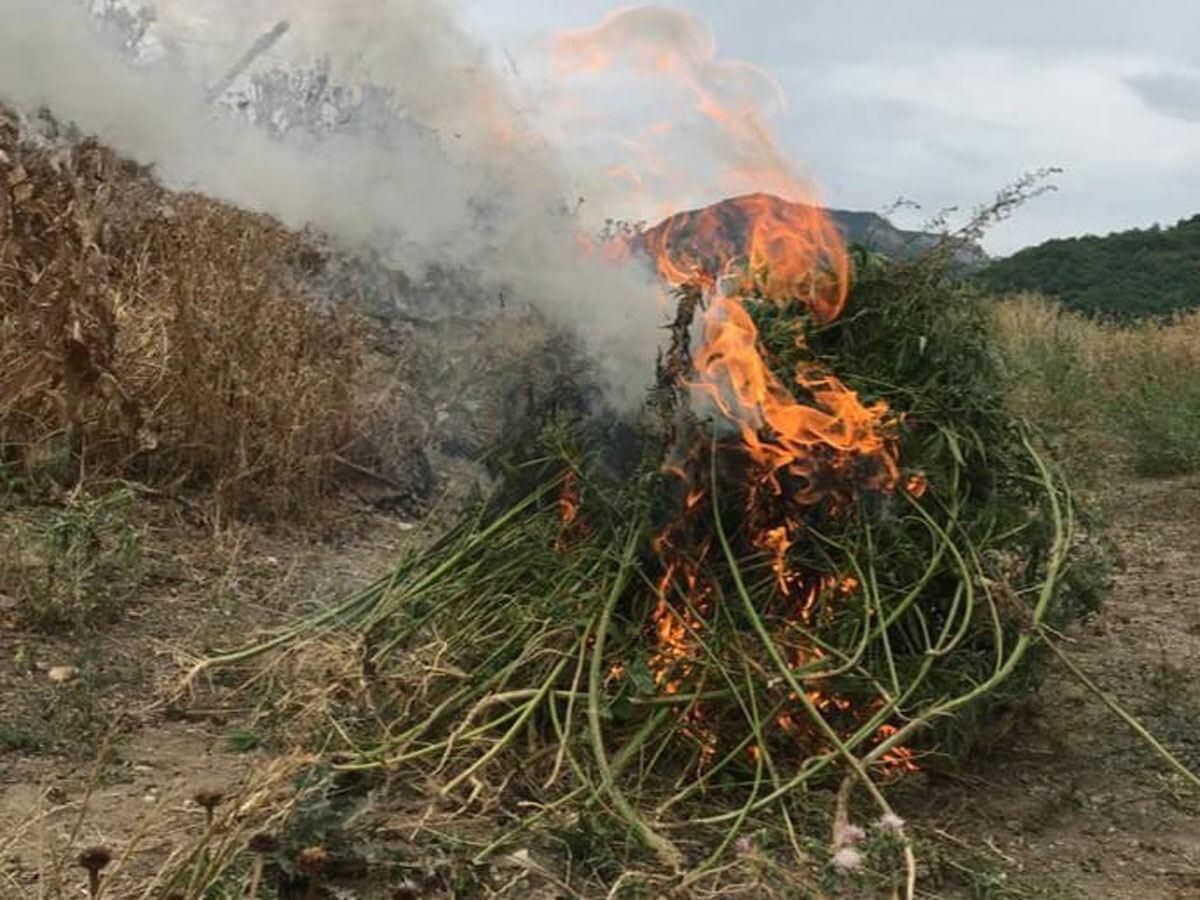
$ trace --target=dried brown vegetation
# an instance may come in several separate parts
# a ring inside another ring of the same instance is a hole
[[[1200,312],[1183,313],[1170,320],[1146,320],[1136,324],[1102,322],[1068,310],[1042,296],[1026,294],[1007,298],[993,307],[993,335],[1010,377],[1010,403],[1018,414],[1032,419],[1061,441],[1066,458],[1081,480],[1102,477],[1105,459],[1132,467],[1139,474],[1154,477],[1187,474],[1200,470]]]
[[[23,141],[13,116],[0,108],[0,463],[71,485],[96,477],[130,478],[157,488],[191,488],[211,498],[216,514],[290,515],[302,512],[330,483],[335,453],[351,439],[361,352],[360,328],[352,316],[318,310],[296,284],[320,262],[308,243],[272,220],[193,195],[176,195],[156,185],[148,173],[92,141]]]

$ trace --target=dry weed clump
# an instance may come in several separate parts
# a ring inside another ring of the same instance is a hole
[[[320,809],[316,801],[328,786],[313,757],[295,752],[251,765],[240,783],[223,786],[220,791],[201,790],[213,797],[194,796],[192,805],[177,791],[168,792],[139,816],[128,833],[105,819],[94,800],[102,769],[97,765],[80,799],[58,804],[51,802],[49,790],[42,793],[35,807],[7,834],[0,835],[0,855],[10,866],[0,870],[0,896],[18,898],[112,897],[145,900],[256,896],[269,871],[282,896],[307,880],[290,877],[277,835],[289,837],[289,843],[308,839],[313,826],[305,821],[306,806]]]
[[[329,484],[334,454],[351,439],[361,335],[356,321],[347,314],[317,310],[296,285],[321,262],[309,245],[274,221],[200,197],[173,194],[157,186],[147,173],[91,140],[23,142],[14,118],[0,109],[0,462],[73,484],[98,475],[132,478],[160,488],[189,488],[211,494],[218,513],[295,514]]]
[[[993,312],[994,331],[1012,383],[1012,402],[1019,414],[1027,416],[1062,438],[1068,456],[1082,473],[1097,472],[1097,463],[1105,457],[1126,457],[1138,473],[1154,477],[1200,471],[1200,311],[1165,320],[1148,320],[1132,325],[1101,322],[1071,311],[1046,298],[1027,294],[997,302]]]
[[[386,728],[396,702],[395,685],[376,686],[368,676],[371,671],[366,661],[366,650],[361,639],[342,635],[329,635],[304,641],[288,648],[251,674],[233,693],[252,709],[250,726],[255,733],[264,732],[282,746],[322,747],[329,742],[330,728],[348,740],[367,739],[374,729]]]

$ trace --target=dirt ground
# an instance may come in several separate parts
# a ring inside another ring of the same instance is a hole
[[[48,635],[22,629],[0,605],[0,898],[85,896],[84,876],[71,866],[79,847],[95,843],[124,847],[147,821],[147,810],[166,810],[159,832],[138,842],[138,856],[105,896],[124,896],[182,832],[203,826],[204,814],[190,798],[200,785],[232,783],[280,753],[257,734],[256,711],[228,703],[210,705],[207,692],[185,701],[166,702],[188,662],[280,623],[316,602],[375,577],[420,530],[402,518],[347,499],[314,530],[237,527],[217,537],[174,511],[150,504],[143,523],[147,533],[145,567],[110,623],[86,634]],[[1200,796],[1154,756],[1062,667],[1056,665],[1041,691],[1013,716],[1003,736],[966,770],[922,774],[897,799],[918,840],[980,865],[949,861],[965,873],[953,889],[926,883],[923,897],[1200,898]],[[1103,614],[1068,636],[1064,646],[1077,663],[1132,710],[1190,767],[1200,770],[1200,478],[1135,482],[1108,503],[1111,534],[1123,560]]]
[[[1200,898],[1200,798],[1059,664],[1036,695],[1019,713],[1006,737],[955,786],[927,792],[928,800],[908,812],[913,822],[940,821],[938,828],[991,850],[996,858],[1045,882],[1049,895],[1095,898]],[[1107,520],[1120,560],[1109,598],[1099,618],[1071,633],[1065,647],[1076,664],[1141,720],[1193,771],[1200,771],[1200,478],[1130,482],[1121,494],[1106,498]]]

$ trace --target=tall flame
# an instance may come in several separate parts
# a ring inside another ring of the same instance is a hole
[[[787,104],[781,88],[770,76],[747,63],[719,58],[712,31],[692,15],[661,7],[625,7],[608,14],[594,27],[561,33],[552,43],[553,56],[561,73],[602,73],[623,66],[639,75],[678,86],[691,103],[672,118],[658,117],[630,145],[639,146],[652,137],[691,139],[691,155],[673,154],[680,161],[706,152],[714,158],[723,187],[756,192],[669,218],[641,238],[663,278],[671,285],[700,284],[704,291],[703,336],[690,385],[694,397],[739,429],[747,450],[779,490],[778,475],[786,471],[801,488],[798,503],[819,501],[821,476],[836,475],[857,458],[872,457],[880,463],[876,487],[892,486],[897,476],[894,460],[887,450],[884,404],[865,405],[835,377],[810,365],[797,370],[788,386],[773,373],[760,352],[757,330],[746,306],[753,299],[784,306],[801,302],[818,325],[830,323],[842,312],[848,292],[851,265],[840,232],[816,199],[816,190],[778,143],[768,124],[767,109]],[[633,164],[612,167],[643,189],[645,182]]]
[[[757,306],[800,307],[818,327],[830,324],[844,311],[852,270],[841,234],[818,201],[816,192],[771,134],[765,109],[785,103],[782,92],[769,76],[748,64],[718,59],[712,33],[693,16],[661,7],[617,9],[592,28],[560,34],[552,45],[560,73],[603,73],[622,65],[640,75],[676,86],[691,101],[621,142],[636,158],[612,166],[610,172],[643,195],[653,184],[677,189],[698,156],[708,154],[718,169],[713,183],[726,192],[752,192],[669,218],[633,239],[668,285],[688,290],[702,316],[695,345],[671,364],[670,375],[696,412],[721,424],[745,464],[741,480],[743,539],[763,554],[772,566],[791,662],[797,669],[823,659],[821,648],[797,639],[786,623],[811,624],[817,615],[860,590],[857,580],[844,574],[796,570],[788,559],[803,535],[805,511],[819,506],[831,515],[845,514],[856,491],[894,492],[900,481],[892,417],[885,402],[866,403],[842,381],[806,355],[802,336],[796,338],[796,369],[783,378],[769,365],[755,321]],[[653,541],[662,566],[652,624],[654,648],[648,661],[660,691],[678,693],[690,678],[702,678],[696,638],[720,592],[704,573],[713,540],[706,518],[711,502],[703,433],[686,429],[664,471],[681,479],[685,495],[678,514]],[[685,730],[701,744],[701,760],[711,758],[716,735],[699,702],[684,712]],[[849,699],[812,687],[805,697],[821,715],[856,715]],[[776,718],[782,732],[802,734],[805,715],[797,706]],[[885,761],[901,768],[912,764],[909,752],[895,747]],[[662,144],[683,139],[690,145],[664,154]],[[672,172],[662,159],[687,160]]]
[[[794,669],[822,660],[822,649],[796,636],[785,623],[812,624],[819,610],[830,615],[835,604],[859,591],[858,580],[845,575],[799,570],[789,562],[789,552],[804,536],[804,510],[821,506],[834,515],[847,510],[856,490],[892,492],[900,482],[892,420],[885,402],[865,403],[838,378],[804,356],[803,337],[796,337],[799,363],[786,382],[773,371],[764,352],[753,314],[755,304],[802,305],[816,323],[826,325],[837,317],[846,302],[849,266],[841,240],[821,209],[757,193],[675,216],[641,236],[642,246],[652,254],[659,272],[671,284],[698,292],[703,318],[690,369],[678,378],[694,409],[724,423],[736,437],[736,451],[748,461],[741,487],[746,540],[767,557],[773,570],[783,628],[779,639],[788,646]],[[688,430],[665,470],[687,485],[682,509],[657,537],[654,546],[664,566],[652,619],[657,645],[648,662],[657,684],[665,693],[678,693],[695,672],[699,647],[695,638],[710,610],[714,589],[703,574],[713,539],[700,523],[712,487],[697,461],[704,459],[703,435]],[[847,698],[814,687],[804,693],[817,714],[854,719],[860,713]],[[711,758],[716,737],[701,708],[689,708],[686,732],[699,742],[702,760]],[[775,721],[782,733],[802,742],[813,740],[804,712],[782,712]],[[914,766],[909,751],[899,747],[883,761],[896,771]]]
[[[855,392],[813,362],[799,364],[787,385],[773,372],[763,354],[749,305],[762,302],[785,306],[801,302],[818,325],[828,324],[842,312],[848,288],[849,262],[839,234],[822,209],[811,205],[790,203],[768,195],[754,194],[675,216],[644,234],[643,242],[663,277],[674,285],[699,284],[703,288],[705,307],[700,345],[693,357],[694,371],[687,383],[694,399],[737,428],[746,451],[760,467],[775,494],[782,490],[778,476],[788,474],[792,501],[810,506],[864,473],[863,460],[871,461],[867,487],[893,490],[899,477],[885,403],[864,404]]]
[[[621,69],[632,71],[645,84],[673,91],[672,112],[666,117],[658,110],[642,127],[622,135],[621,143],[634,159],[612,167],[613,175],[627,181],[636,172],[638,189],[666,194],[657,198],[674,210],[695,194],[696,183],[728,195],[762,190],[794,200],[815,199],[811,187],[771,132],[769,113],[786,107],[786,96],[777,82],[766,72],[746,62],[718,57],[715,38],[704,22],[682,11],[663,7],[645,6],[617,8],[593,27],[559,33],[550,48],[558,76],[593,76]],[[593,125],[601,114],[588,110]],[[706,163],[712,174],[699,174]]]

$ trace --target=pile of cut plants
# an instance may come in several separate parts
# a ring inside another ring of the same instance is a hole
[[[1029,426],[1008,416],[983,311],[938,253],[903,263],[844,248],[832,227],[812,208],[756,194],[676,217],[636,238],[674,293],[675,313],[643,412],[619,427],[579,403],[562,402],[527,438],[496,459],[499,488],[436,540],[406,555],[374,583],[334,601],[267,640],[208,659],[195,672],[293,652],[333,636],[354,637],[371,703],[330,716],[325,744],[339,770],[380,772],[456,807],[493,809],[485,827],[454,829],[435,815],[411,834],[456,843],[476,864],[544,840],[565,847],[592,879],[614,890],[634,877],[682,891],[716,883],[736,859],[754,858],[759,881],[782,884],[800,869],[834,880],[881,869],[911,896],[917,869],[911,840],[888,798],[890,786],[969,748],[989,714],[1020,699],[1037,684],[1042,637],[1096,603],[1096,588],[1071,493]]]

